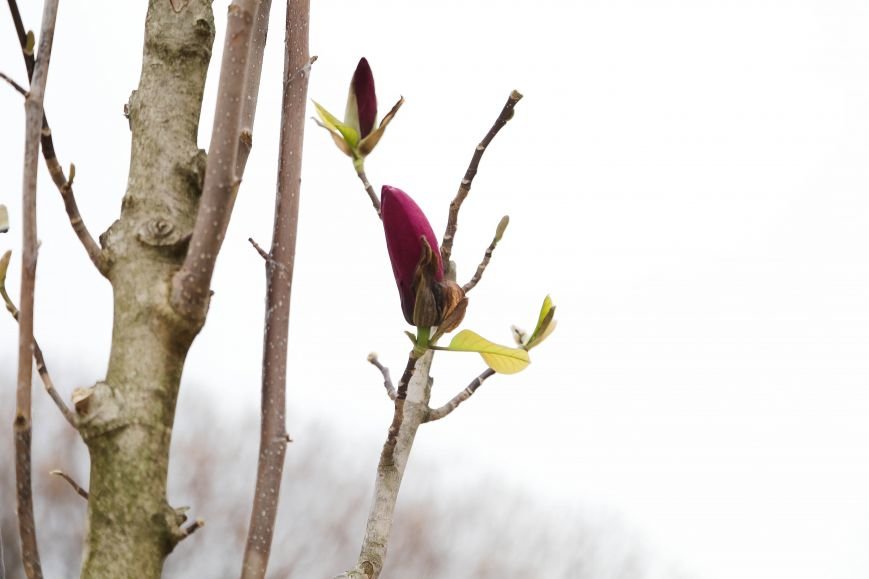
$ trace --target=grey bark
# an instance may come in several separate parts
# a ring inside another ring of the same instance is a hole
[[[110,265],[107,276],[114,290],[114,319],[111,351],[105,380],[75,396],[80,432],[90,452],[91,468],[86,540],[82,578],[160,578],[163,562],[183,534],[180,528],[183,518],[167,503],[166,492],[169,447],[181,371],[190,345],[202,322],[177,315],[169,303],[172,276],[182,263],[195,219],[205,167],[205,155],[196,142],[205,79],[214,37],[214,24],[210,0],[189,0],[176,7],[167,0],[150,0],[147,13],[142,71],[139,85],[130,98],[129,109],[132,143],[128,183],[119,219],[100,237]]]
[[[418,428],[426,419],[429,410],[432,382],[430,370],[434,352],[430,350],[416,361],[413,373],[408,385],[406,400],[396,400],[397,411],[401,411],[400,424],[396,437],[394,448],[388,449],[390,442],[388,438],[377,469],[374,494],[366,525],[365,535],[358,560],[355,568],[335,577],[334,579],[377,579],[382,571],[385,559],[394,517],[394,513],[402,480]]]

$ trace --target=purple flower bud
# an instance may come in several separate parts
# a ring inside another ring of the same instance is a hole
[[[409,195],[397,188],[383,185],[381,197],[381,211],[387,246],[396,282],[399,290],[403,314],[408,323],[418,326],[432,326],[441,322],[441,284],[444,274],[438,243],[428,220],[422,211]]]
[[[363,57],[359,62],[352,78],[345,115],[345,123],[354,119],[358,122],[357,128],[360,134],[360,139],[364,139],[374,129],[377,113],[377,104],[373,74],[367,60]]]

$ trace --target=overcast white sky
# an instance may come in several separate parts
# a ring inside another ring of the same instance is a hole
[[[688,0],[489,3],[452,0],[435,4],[403,2],[314,2],[310,51],[318,56],[308,94],[341,114],[348,81],[359,55],[370,58],[383,110],[402,94],[407,101],[367,165],[372,183],[398,185],[416,198],[439,233],[471,152],[514,87],[525,94],[513,120],[490,147],[461,218],[455,253],[461,278],[472,273],[500,216],[509,212],[512,222],[481,285],[473,291],[466,325],[495,340],[510,341],[509,324],[530,326],[545,293],[554,295],[560,327],[522,375],[494,377],[456,415],[422,429],[414,456],[438,459],[456,478],[488,468],[557,504],[579,504],[619,511],[658,552],[703,579],[858,579],[869,575],[869,134],[869,4],[856,1]],[[371,349],[398,372],[409,346],[380,227],[350,165],[312,122],[306,133],[301,224],[291,330],[289,430],[303,444],[302,418],[320,417],[357,436],[373,463],[392,414],[377,373],[364,360]],[[119,212],[128,163],[129,131],[121,109],[138,80],[145,2],[62,3],[46,103],[61,161],[76,163],[78,203],[93,234],[104,231]],[[196,412],[197,399],[219,397],[230,412],[257,412],[264,267],[245,239],[270,240],[284,20],[276,1],[251,160],[217,270],[211,316],[189,357],[179,413]],[[37,333],[63,393],[103,377],[110,338],[112,292],[91,267],[68,225],[56,191],[44,171],[41,176]],[[18,94],[0,88],[0,200],[9,206],[15,230],[0,243],[17,250],[23,108]],[[475,354],[444,354],[435,359],[435,401],[448,399],[483,368]],[[0,20],[0,70],[25,80],[6,9]],[[1,382],[13,385],[14,325],[0,320]],[[217,75],[211,74],[199,142],[207,144]],[[24,19],[38,29],[40,3],[24,2]],[[217,2],[220,46],[226,2]],[[18,280],[17,254],[9,278]]]

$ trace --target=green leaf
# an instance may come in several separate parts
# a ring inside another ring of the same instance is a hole
[[[493,343],[470,330],[462,330],[451,340],[448,350],[455,351],[478,352],[491,370],[503,374],[511,374],[519,372],[527,367],[531,361],[526,350],[518,348],[512,348]]]
[[[359,133],[352,127],[344,123],[339,120],[317,102],[313,101],[317,112],[326,128],[339,132],[344,139],[351,148],[355,148],[358,144],[359,140]]]
[[[530,338],[525,344],[524,348],[528,350],[540,344],[554,331],[556,324],[554,317],[556,308],[553,303],[550,296],[546,295],[538,319],[537,325]]]

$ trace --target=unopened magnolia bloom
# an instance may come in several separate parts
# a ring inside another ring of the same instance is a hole
[[[382,120],[379,126],[375,127],[377,112],[377,102],[373,75],[367,60],[363,57],[359,61],[350,85],[343,123],[318,103],[314,102],[319,117],[318,124],[329,131],[335,143],[341,151],[352,158],[360,170],[365,157],[374,149],[386,128],[403,102],[403,98],[399,100]]]
[[[427,218],[412,198],[400,189],[385,185],[381,194],[381,211],[387,246],[394,275],[399,292],[403,314],[408,323],[423,327],[440,326],[444,332],[451,331],[462,321],[467,303],[464,293],[456,283],[444,279],[444,268],[436,237]]]
[[[367,60],[363,57],[359,62],[352,78],[345,111],[345,123],[357,130],[362,140],[370,134],[376,121],[377,111],[377,102],[373,75]]]

